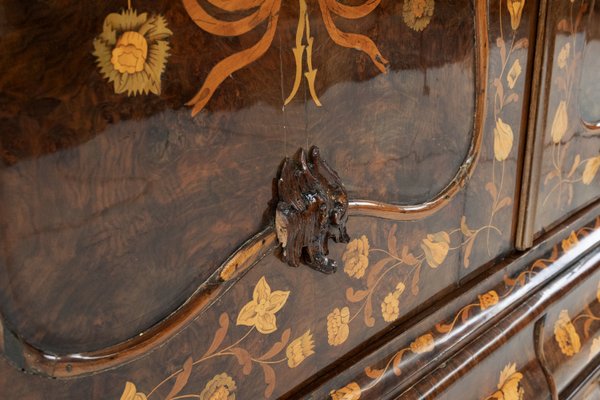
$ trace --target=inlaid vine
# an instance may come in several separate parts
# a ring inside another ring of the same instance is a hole
[[[500,26],[502,26],[502,14],[507,13],[510,17],[512,31],[510,45],[506,45],[505,36],[502,28],[496,42],[501,58],[501,69],[499,75],[491,80],[495,89],[493,116],[495,123],[493,134],[493,154],[492,177],[485,187],[491,199],[489,221],[477,228],[470,228],[464,215],[461,219],[460,226],[454,229],[429,233],[420,241],[418,249],[410,250],[407,245],[399,246],[396,234],[397,226],[393,225],[387,233],[387,244],[385,248],[373,247],[365,235],[348,244],[343,256],[344,272],[351,277],[364,282],[365,286],[359,288],[349,287],[346,291],[347,305],[334,308],[327,318],[328,341],[331,346],[340,346],[348,338],[351,324],[362,312],[364,324],[368,327],[374,326],[376,313],[386,322],[393,322],[400,316],[400,297],[411,295],[416,297],[419,293],[421,270],[425,267],[436,270],[442,268],[450,252],[462,251],[463,267],[468,268],[472,251],[477,240],[482,233],[486,233],[489,254],[490,233],[494,232],[502,237],[502,231],[494,225],[494,218],[497,213],[512,204],[512,198],[504,193],[504,183],[505,163],[514,147],[514,132],[510,124],[502,120],[503,113],[509,104],[519,104],[520,99],[515,89],[523,69],[520,58],[515,56],[515,50],[528,48],[527,37],[516,39],[525,2],[521,0],[508,0],[500,3]],[[434,349],[437,335],[445,335],[452,331],[458,320],[467,321],[474,309],[483,311],[499,302],[499,294],[493,290],[478,296],[477,301],[462,308],[452,321],[437,324],[434,332],[428,332],[416,338],[409,347],[401,349],[391,356],[382,368],[370,367],[365,369],[365,374],[371,381],[362,390],[375,386],[390,367],[397,376],[401,375],[400,363],[407,352],[418,354],[430,352]],[[496,166],[500,165],[500,181],[496,182]],[[376,295],[383,299],[378,302],[380,313],[374,305]],[[416,346],[417,343],[427,343],[427,346]],[[388,287],[379,294],[378,289]]]
[[[250,375],[254,366],[261,367],[264,377],[265,389],[264,394],[266,398],[270,397],[276,386],[276,373],[273,365],[286,364],[289,369],[297,367],[313,354],[315,346],[313,335],[309,329],[291,341],[292,329],[288,328],[282,331],[279,341],[275,341],[268,351],[261,354],[253,354],[253,349],[243,345],[247,338],[257,334],[266,335],[274,333],[278,330],[276,314],[285,306],[291,291],[273,290],[263,276],[255,286],[251,300],[240,310],[236,320],[236,326],[245,326],[249,328],[240,338],[226,346],[222,344],[230,333],[230,318],[228,313],[221,314],[218,328],[209,347],[201,357],[195,358],[191,355],[186,359],[181,368],[168,376],[147,392],[139,392],[134,382],[127,382],[120,400],[143,400],[158,398],[167,400],[186,399],[193,399],[207,400],[216,398],[225,399],[234,399],[237,388],[236,383],[227,371],[220,372],[207,382],[203,390],[199,393],[185,391],[189,379],[195,367],[212,359],[223,357],[232,357],[236,359],[243,375]]]
[[[552,185],[543,200],[542,207],[549,205],[550,199],[555,198],[554,206],[560,207],[571,204],[574,196],[574,184],[591,185],[595,178],[600,167],[600,155],[582,159],[581,154],[576,153],[569,165],[567,159],[571,145],[570,140],[564,140],[568,132],[574,129],[574,118],[569,116],[573,99],[574,86],[578,78],[577,73],[578,64],[583,56],[578,36],[583,18],[589,7],[588,1],[580,0],[570,2],[569,18],[560,20],[557,27],[557,31],[567,34],[568,40],[560,49],[555,63],[558,69],[553,77],[553,84],[557,87],[560,94],[560,100],[554,111],[550,131],[552,168],[546,175],[544,179],[544,186]]]

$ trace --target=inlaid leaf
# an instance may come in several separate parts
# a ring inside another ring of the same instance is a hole
[[[395,257],[399,258],[399,257],[397,253],[397,240],[396,236],[397,226],[395,223],[390,229],[390,230],[388,234],[388,241],[387,239],[389,253],[393,255]]]
[[[401,260],[408,265],[415,265],[419,262],[418,261],[415,256],[411,253],[409,251],[408,246],[403,246],[402,251]]]
[[[213,354],[220,345],[226,336],[228,331],[229,323],[229,318],[227,313],[222,313],[219,318],[219,328],[216,332],[212,342],[209,348],[204,355],[204,357]]]
[[[524,48],[524,49],[529,47],[529,42],[527,38],[522,38],[520,39],[515,42],[514,47],[515,50],[519,49]]]
[[[581,162],[581,158],[579,154],[577,154],[574,159],[573,163],[569,172],[567,175],[568,178],[572,177],[574,173],[575,173]]]
[[[560,163],[561,165],[565,165],[566,157],[568,153],[568,150],[571,144],[571,143],[569,140],[564,146],[562,150],[562,154],[560,156]]]
[[[498,385],[498,389],[501,389],[504,384],[512,375],[516,373],[516,366],[515,362],[510,364],[506,365],[504,369],[501,372]]]
[[[544,185],[547,185],[548,183],[549,182],[556,177],[558,177],[558,172],[557,170],[553,170],[547,174],[544,180]]]
[[[460,227],[462,234],[466,237],[471,237],[473,233],[474,232],[470,229],[469,228],[466,221],[466,216],[463,215],[461,218]]]
[[[178,374],[175,382],[171,390],[165,399],[169,400],[176,396],[186,385],[189,379],[193,366],[193,360],[191,356],[186,359],[183,365],[182,371]]]
[[[419,293],[419,288],[420,272],[421,268],[417,267],[413,276],[412,282],[411,285],[411,291],[414,296],[417,296]]]
[[[496,40],[496,44],[499,49],[500,49],[501,59],[503,66],[506,62],[506,46],[505,41],[501,38],[503,37],[498,37]]]
[[[467,243],[464,253],[463,258],[463,264],[465,268],[469,268],[470,264],[470,258],[473,248],[475,242],[474,238],[470,238]]]
[[[373,313],[372,300],[371,296],[369,296],[366,302],[364,310],[364,321],[366,326],[369,327],[373,327],[375,323],[375,319],[373,317]]]
[[[393,371],[396,376],[400,376],[402,371],[401,371],[400,367],[403,355],[406,350],[407,349],[403,349],[398,352],[395,355],[393,359],[392,365],[393,367]]]
[[[291,328],[287,328],[282,334],[280,341],[274,343],[272,347],[264,354],[257,359],[261,360],[266,360],[270,359],[279,353],[287,344],[291,335]]]
[[[379,369],[368,367],[366,367],[364,371],[367,376],[372,379],[377,379],[381,377],[383,375],[384,371],[383,369]]]
[[[497,190],[496,185],[492,182],[488,182],[485,186],[486,190],[490,193],[491,197],[495,200],[497,197]]]
[[[250,355],[247,350],[239,347],[235,347],[228,350],[237,358],[238,362],[242,367],[242,373],[245,375],[249,375],[252,369],[252,360]]]
[[[585,321],[583,325],[583,329],[584,335],[586,339],[590,336],[590,328],[594,320],[590,318]]]
[[[567,187],[568,196],[567,197],[567,204],[571,204],[573,200],[574,194],[574,189],[572,184],[569,184]]]
[[[275,388],[276,382],[276,376],[275,372],[271,366],[266,364],[261,364],[261,366],[263,370],[265,381],[265,383],[267,386],[264,393],[265,397],[266,398],[270,398],[271,394],[272,395]]]
[[[389,263],[395,261],[393,258],[389,257],[385,257],[373,265],[368,275],[367,280],[367,286],[370,290],[377,280],[382,269]]]
[[[499,201],[495,209],[495,212],[497,212],[506,207],[510,206],[512,203],[512,198],[508,197],[505,197]]]
[[[453,324],[449,324],[439,323],[435,325],[435,327],[436,331],[440,333],[445,334],[451,331],[453,327]]]
[[[512,93],[506,98],[505,103],[505,105],[512,103],[512,102],[517,103],[519,100],[519,95],[516,93]]]
[[[464,324],[468,319],[469,319],[471,307],[468,306],[464,308],[463,309],[461,313],[461,319]]]
[[[359,302],[363,300],[369,293],[369,290],[357,290],[355,291],[352,287],[348,287],[346,291],[346,296],[347,300],[353,303]]]

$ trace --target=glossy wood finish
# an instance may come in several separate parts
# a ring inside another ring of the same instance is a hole
[[[432,386],[431,390],[442,392],[446,387],[441,388],[436,385],[450,385],[455,381],[454,374],[462,375],[465,371],[456,371],[452,368],[444,368],[428,377],[444,360],[453,355],[471,340],[475,340],[483,332],[493,331],[482,340],[485,345],[474,345],[471,353],[459,355],[459,359],[469,361],[463,368],[477,364],[471,357],[481,360],[489,355],[488,347],[501,350],[503,363],[508,355],[520,354],[518,350],[506,342],[511,340],[512,330],[519,314],[515,309],[544,287],[548,281],[564,274],[582,255],[595,249],[600,239],[600,232],[589,233],[600,227],[597,220],[588,226],[566,225],[549,241],[557,243],[551,248],[540,244],[521,257],[496,266],[487,277],[463,285],[459,294],[453,293],[430,307],[428,312],[421,313],[420,318],[412,319],[389,334],[390,341],[379,343],[373,353],[365,353],[353,359],[353,366],[337,371],[325,381],[311,389],[311,398],[323,398],[332,390],[356,382],[364,390],[360,398],[391,398],[405,391],[417,382],[422,381],[421,388]],[[428,352],[419,354],[409,351],[415,339],[430,334],[435,344]],[[516,330],[525,329],[529,331],[533,341],[534,317],[544,312],[544,308],[533,310],[528,306],[523,308],[528,316]],[[492,327],[508,314],[507,322],[500,323],[512,328],[505,330]],[[577,247],[568,248],[569,242],[560,239],[567,239],[573,235],[578,238]],[[383,371],[380,376],[366,371]],[[597,213],[597,208],[589,214]],[[530,345],[532,351],[536,346]]]
[[[598,170],[600,163],[600,137],[596,121],[600,118],[597,107],[600,102],[599,92],[593,89],[597,86],[596,66],[600,60],[600,33],[597,27],[600,21],[600,4],[594,1],[564,1],[549,1],[541,15],[538,32],[536,56],[538,60],[536,67],[537,71],[533,85],[533,96],[531,104],[528,140],[525,164],[525,189],[522,195],[517,245],[523,249],[531,245],[534,238],[555,225],[579,208],[592,202],[600,197]]]
[[[2,313],[8,327],[33,346],[57,354],[91,351],[113,346],[154,326],[181,306],[239,246],[266,226],[261,216],[271,196],[271,183],[282,157],[308,141],[319,145],[347,184],[351,197],[401,204],[418,204],[428,201],[450,183],[457,172],[468,171],[474,164],[472,159],[461,169],[475,137],[476,98],[484,91],[475,87],[484,76],[475,69],[475,9],[468,1],[436,5],[436,16],[423,33],[404,24],[401,7],[388,2],[352,29],[373,32],[391,65],[387,74],[381,74],[363,54],[327,42],[328,33],[312,3],[312,35],[321,41],[313,56],[320,64],[317,88],[324,106],[318,109],[298,98],[281,110],[281,91],[288,92],[288,79],[271,79],[271,71],[278,70],[285,76],[294,69],[291,28],[297,26],[298,4],[287,1],[282,7],[277,40],[260,60],[223,84],[202,113],[193,119],[185,105],[209,70],[223,56],[252,41],[254,33],[240,42],[214,37],[195,26],[180,2],[142,2],[133,4],[135,9],[164,15],[173,34],[169,39],[171,53],[163,76],[161,96],[118,96],[98,71],[90,48],[107,15],[126,6],[124,2],[106,2],[84,6],[76,2],[52,6],[5,2],[7,35],[3,40],[2,95],[9,107],[3,109],[2,225],[5,233],[2,275]],[[70,59],[53,50],[52,43],[69,43]],[[57,21],[71,21],[68,29],[56,29]],[[77,30],[78,41],[70,41],[71,27]],[[451,43],[444,41],[449,30],[456,32]],[[32,65],[45,65],[43,71],[29,71]],[[37,46],[29,46],[28,38],[36,38]],[[32,275],[40,278],[36,285],[29,282]]]
[[[589,206],[544,236],[525,254],[513,251],[513,232],[532,69],[538,3],[531,1],[348,1],[209,0],[177,2],[132,1],[135,10],[163,15],[171,34],[148,40],[150,53],[159,40],[168,41],[169,51],[159,95],[119,95],[94,63],[93,42],[106,26],[106,16],[127,6],[118,2],[29,6],[5,0],[6,24],[0,46],[10,57],[0,62],[0,98],[11,106],[0,112],[4,165],[0,171],[3,245],[0,273],[0,393],[8,398],[133,398],[135,393],[154,399],[188,396],[204,399],[216,394],[241,398],[328,398],[361,392],[361,399],[399,396],[455,398],[477,382],[472,398],[490,397],[510,380],[532,398],[557,398],[588,384],[589,364],[579,358],[576,373],[567,376],[551,347],[554,306],[583,310],[571,297],[597,277],[598,206]],[[331,257],[340,261],[338,273],[326,276],[306,268],[290,268],[274,255],[273,213],[267,210],[280,160],[297,149],[315,143],[345,183],[350,199],[349,244],[331,244]],[[219,62],[257,45],[263,54],[225,76]],[[133,34],[115,39],[115,46],[143,58],[141,39]],[[35,44],[68,43],[78,66]],[[55,29],[56,21],[69,18],[81,33],[74,42],[64,39],[73,28]],[[338,31],[362,34],[358,47],[347,48]],[[38,75],[23,72],[43,58],[48,62]],[[138,69],[125,58],[105,61],[120,68]],[[212,28],[199,15],[204,7],[217,20]],[[209,86],[210,98],[200,94]]]

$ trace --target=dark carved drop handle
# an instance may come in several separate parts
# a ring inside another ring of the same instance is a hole
[[[298,267],[301,262],[318,271],[329,274],[335,272],[337,268],[336,262],[328,257],[328,240],[332,239],[336,242],[349,242],[346,226],[348,215],[348,196],[339,176],[321,157],[318,147],[313,146],[307,154],[304,149],[299,149],[292,158],[285,157],[277,181],[277,204],[275,214],[275,225],[277,237],[282,248],[282,259],[291,266]]]

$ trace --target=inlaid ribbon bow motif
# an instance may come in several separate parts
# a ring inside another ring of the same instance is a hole
[[[249,65],[259,59],[271,46],[277,25],[282,0],[206,0],[213,6],[227,12],[234,13],[245,12],[249,14],[236,20],[221,20],[213,16],[196,0],[183,0],[184,7],[196,25],[210,34],[230,37],[239,36],[249,32],[262,23],[267,22],[266,30],[260,40],[253,46],[225,58],[212,68],[199,91],[186,105],[192,106],[192,115],[195,115],[203,109],[223,81],[231,74]],[[317,0],[328,34],[337,45],[358,50],[367,54],[378,69],[385,74],[388,62],[381,54],[374,42],[368,37],[361,34],[344,32],[338,29],[333,19],[333,14],[346,19],[358,19],[368,15],[379,6],[381,0],[367,0],[362,4],[355,6],[345,5],[336,0]],[[288,104],[296,95],[303,77],[306,78],[310,94],[317,106],[321,106],[315,87],[317,71],[312,64],[312,53],[314,39],[311,35],[306,0],[299,0],[299,15],[295,46],[292,50],[296,66],[295,78],[291,92],[283,104]],[[306,57],[306,73],[303,69],[304,54]]]

